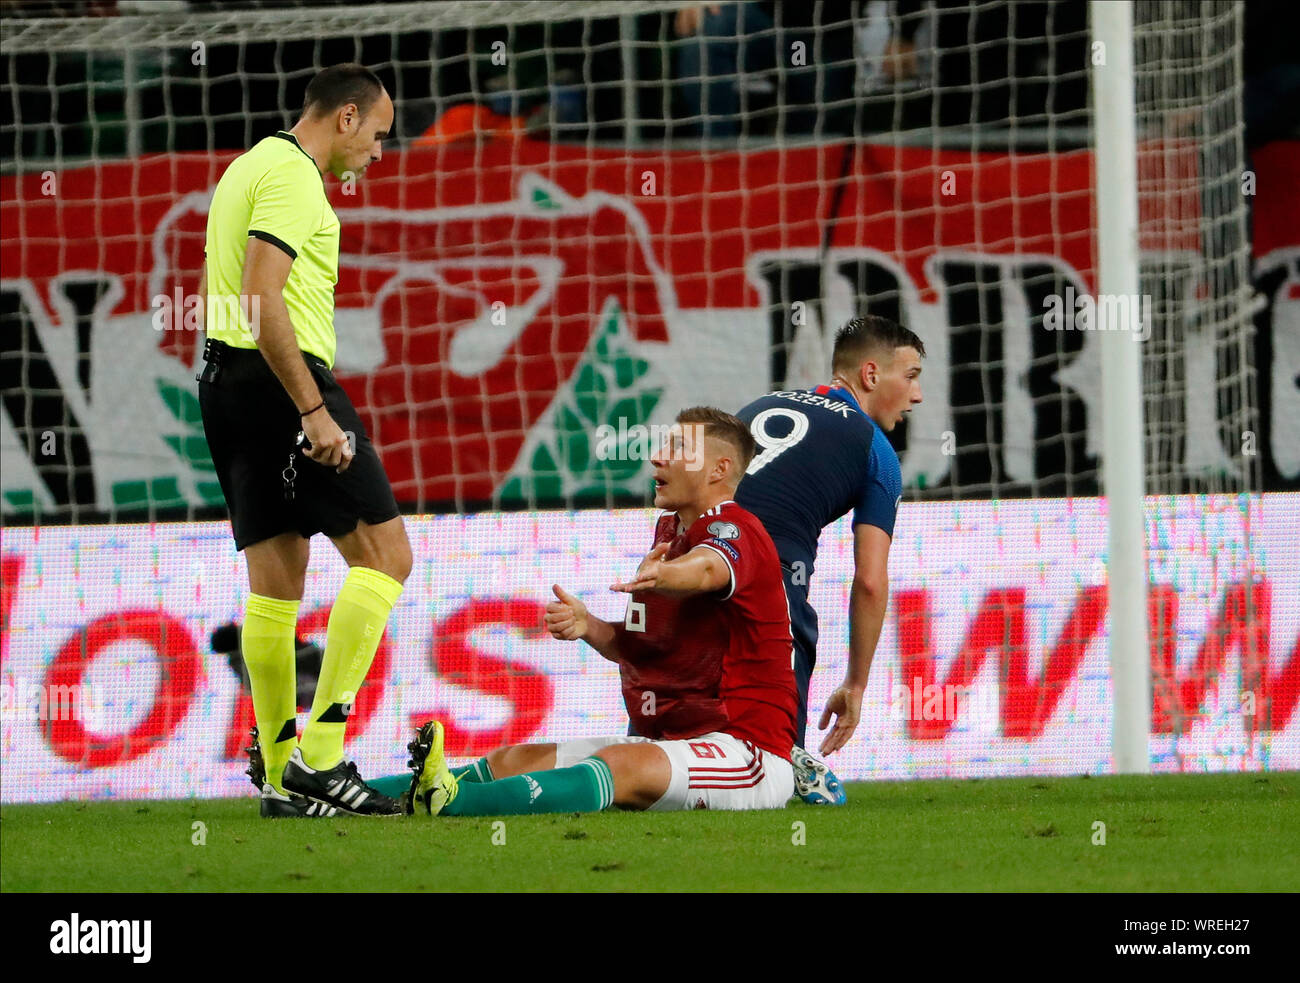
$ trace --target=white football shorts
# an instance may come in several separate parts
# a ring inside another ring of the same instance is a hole
[[[671,777],[668,791],[650,809],[664,811],[698,809],[739,810],[783,808],[795,792],[792,763],[727,733],[713,732],[689,739],[666,741],[626,735],[568,741],[556,745],[556,768],[569,767],[611,745],[637,743],[654,743],[666,753],[671,765]]]

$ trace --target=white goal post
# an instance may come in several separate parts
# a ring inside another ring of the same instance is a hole
[[[1150,657],[1147,618],[1147,571],[1144,508],[1143,402],[1141,380],[1141,350],[1129,333],[1137,326],[1108,323],[1116,313],[1132,309],[1122,305],[1097,304],[1102,352],[1103,432],[1102,481],[1107,502],[1110,647],[1113,695],[1112,751],[1116,773],[1149,773],[1148,741],[1151,714]],[[1138,207],[1135,84],[1133,65],[1133,9],[1130,4],[1091,0],[1096,178],[1098,219],[1097,245],[1099,295],[1123,298],[1139,297]]]

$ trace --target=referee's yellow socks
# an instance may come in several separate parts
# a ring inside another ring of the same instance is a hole
[[[301,740],[303,758],[310,768],[318,770],[332,768],[343,758],[346,721],[356,697],[370,667],[390,614],[404,587],[400,582],[377,570],[361,567],[351,567],[331,611],[321,671],[309,719]]]
[[[282,793],[281,780],[283,769],[297,744],[296,723],[296,625],[299,602],[250,594],[240,638],[240,646],[251,684],[253,705],[266,772],[266,780]]]

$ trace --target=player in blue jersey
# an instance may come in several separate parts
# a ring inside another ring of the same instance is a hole
[[[847,675],[828,701],[818,726],[825,731],[834,715],[835,727],[823,738],[819,753],[824,757],[846,745],[858,725],[863,694],[886,611],[888,595],[887,561],[902,487],[899,459],[885,436],[922,397],[920,383],[924,345],[913,332],[886,318],[868,315],[848,321],[835,335],[831,383],[802,391],[777,391],[754,401],[735,414],[749,424],[759,449],[737,489],[736,503],[759,517],[776,546],[783,570],[795,643],[795,672],[799,698],[794,757],[797,793],[808,802],[844,802],[842,786],[826,766],[804,750],[809,682],[816,661],[817,617],[808,600],[820,532],[826,525],[853,510],[855,572],[850,597],[850,649]]]

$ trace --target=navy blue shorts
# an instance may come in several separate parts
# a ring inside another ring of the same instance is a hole
[[[818,632],[818,619],[815,611],[808,602],[808,584],[794,584],[792,570],[783,563],[782,572],[789,606],[795,655],[794,666],[798,697],[796,728],[796,742],[800,747],[804,747],[810,679],[816,663]]]

